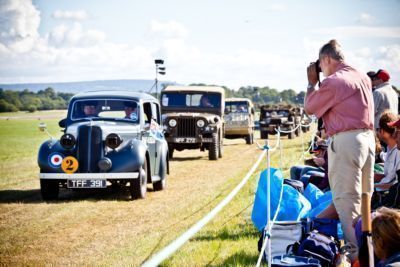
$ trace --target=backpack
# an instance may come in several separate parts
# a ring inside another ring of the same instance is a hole
[[[338,245],[334,242],[333,238],[328,237],[320,233],[314,230],[308,234],[303,240],[292,245],[288,246],[287,250],[292,250],[292,253],[298,256],[307,257],[317,259],[321,262],[321,266],[325,266],[329,267],[334,266],[336,258],[339,253]]]

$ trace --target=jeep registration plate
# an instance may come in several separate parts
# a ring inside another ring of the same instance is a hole
[[[180,138],[175,138],[175,142],[178,143],[196,143],[196,138],[184,137]]]
[[[67,187],[70,188],[105,188],[106,186],[106,180],[94,179],[69,179],[67,182]]]

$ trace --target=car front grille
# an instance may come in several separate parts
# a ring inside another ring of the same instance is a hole
[[[177,132],[177,137],[196,137],[196,119],[192,118],[180,118],[178,119]]]
[[[81,125],[78,130],[78,136],[77,143],[78,149],[77,154],[79,165],[79,172],[82,173],[99,172],[99,168],[97,165],[98,161],[102,158],[103,154],[102,132],[100,127],[95,126]]]

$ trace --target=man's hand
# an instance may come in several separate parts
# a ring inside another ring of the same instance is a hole
[[[314,86],[316,85],[319,79],[318,74],[316,70],[316,64],[315,62],[311,62],[307,69],[307,76],[309,84],[313,85]]]

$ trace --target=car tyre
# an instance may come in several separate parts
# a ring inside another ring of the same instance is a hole
[[[145,198],[147,190],[147,181],[148,169],[146,156],[143,164],[139,169],[139,177],[130,181],[130,192],[133,200],[134,199],[141,199]]]
[[[167,166],[167,161],[165,157],[161,161],[159,174],[160,180],[158,181],[153,182],[153,187],[154,191],[160,191],[165,189],[166,188],[166,184]]]
[[[215,133],[213,133],[212,136],[212,143],[209,144],[209,150],[208,148],[209,156],[209,160],[217,160],[218,158],[219,144],[218,135]]]
[[[59,182],[56,180],[49,180],[41,179],[40,182],[40,186],[42,199],[48,201],[52,200],[56,200],[58,199],[59,189]]]

